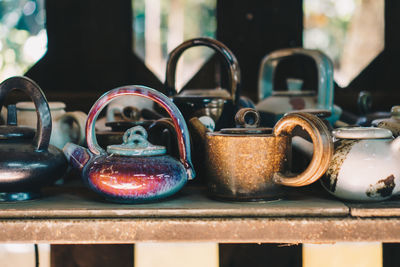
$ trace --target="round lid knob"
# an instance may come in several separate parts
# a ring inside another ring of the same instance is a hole
[[[235,116],[236,128],[229,128],[221,129],[220,133],[227,134],[239,134],[243,135],[244,134],[248,135],[253,134],[268,134],[272,133],[272,128],[259,128],[260,120],[260,116],[258,112],[254,109],[250,108],[242,108],[237,112]]]
[[[0,126],[0,140],[11,140],[32,139],[35,135],[35,130],[33,129],[34,128],[17,126],[17,119],[16,106],[14,105],[8,105],[7,108],[7,125],[4,125]]]
[[[287,86],[289,91],[301,91],[302,86],[304,81],[301,79],[293,78],[289,78],[285,81],[287,82]]]
[[[121,155],[126,156],[151,156],[164,155],[166,152],[166,148],[163,146],[159,146],[153,145],[147,141],[147,133],[145,129],[141,126],[136,126],[131,128],[126,131],[123,137],[123,144],[119,145],[113,145],[107,146],[107,152],[111,154]]]
[[[400,106],[393,106],[391,109],[391,116],[396,118],[400,118]]]
[[[348,128],[338,128],[332,131],[333,136],[340,139],[383,139],[392,138],[392,133],[390,130],[382,128],[374,127],[350,127]]]

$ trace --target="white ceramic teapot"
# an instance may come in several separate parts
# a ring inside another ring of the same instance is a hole
[[[393,139],[391,131],[387,129],[370,127],[351,127],[347,128],[339,128],[333,131],[335,151],[329,167],[321,181],[325,189],[335,196],[342,199],[353,201],[379,201],[387,199],[394,195],[399,193],[400,189],[400,138]]]
[[[66,105],[62,102],[49,102],[49,105],[52,118],[52,131],[50,140],[50,144],[62,149],[67,142],[77,143],[75,144],[83,145],[85,141],[85,128],[87,115],[83,112],[79,111],[67,112],[65,110]],[[37,127],[36,110],[33,102],[19,102],[16,104],[17,110],[17,115],[18,125],[23,125],[35,128]]]

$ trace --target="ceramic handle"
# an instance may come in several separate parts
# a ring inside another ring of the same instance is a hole
[[[167,96],[151,88],[143,86],[132,85],[130,86],[124,86],[109,91],[101,96],[92,107],[88,115],[86,126],[86,137],[88,148],[92,153],[97,155],[102,154],[106,154],[106,152],[98,145],[95,133],[95,123],[100,112],[108,103],[117,97],[131,95],[140,96],[152,100],[165,109],[171,118],[174,124],[177,136],[180,156],[180,160],[185,168],[189,179],[193,179],[195,175],[191,160],[190,144],[188,128],[180,111]]]
[[[69,121],[72,120],[77,124],[78,128],[78,136],[77,140],[72,141],[77,143],[75,144],[83,145],[85,141],[85,128],[87,116],[84,112],[80,111],[74,111],[72,112],[67,112],[60,117],[59,116],[58,123],[64,123]]]
[[[333,110],[333,92],[334,88],[333,71],[333,63],[326,55],[319,51],[315,50],[300,48],[288,48],[278,50],[267,55],[262,61],[260,69],[258,90],[259,92],[259,102],[272,94],[274,90],[273,81],[276,68],[281,60],[291,56],[300,55],[306,56],[312,58],[316,65],[318,73],[318,100],[317,107],[321,109],[326,109]]]
[[[228,47],[227,47],[222,43],[214,39],[208,38],[194,38],[196,39],[191,39],[184,42],[180,45],[170,52],[167,60],[166,73],[165,84],[166,94],[169,96],[173,96],[177,94],[175,86],[175,82],[176,70],[178,60],[184,51],[191,47],[200,46],[206,46],[212,49],[224,59],[225,66],[226,66],[229,72],[229,85],[233,102],[236,105],[240,95],[240,85],[241,79],[240,68],[237,60],[235,56]]]
[[[4,81],[0,84],[0,110],[4,104],[5,99],[8,94],[12,91],[17,89],[22,91],[30,97],[34,103],[36,109],[37,119],[37,130],[35,136],[33,140],[34,145],[37,151],[47,151],[50,139],[52,127],[52,120],[50,110],[46,99],[43,92],[37,84],[29,78],[21,76],[15,76],[17,77],[12,77]]]
[[[283,174],[279,173],[275,175],[274,180],[276,183],[293,187],[304,186],[312,183],[319,179],[326,171],[333,155],[333,150],[334,152],[332,137],[326,125],[317,117],[311,114],[301,112],[288,114],[276,123],[274,130],[274,136],[282,136],[280,135],[292,136],[293,129],[297,126],[299,126],[309,134],[313,143],[313,155],[311,161],[306,169],[301,173],[293,177],[287,177]]]

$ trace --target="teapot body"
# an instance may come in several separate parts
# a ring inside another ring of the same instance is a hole
[[[88,187],[100,195],[111,201],[125,203],[139,203],[155,201],[170,196],[180,190],[188,180],[192,179],[196,176],[191,162],[190,141],[187,126],[179,110],[168,97],[152,88],[136,85],[132,85],[116,88],[107,92],[96,101],[89,112],[86,127],[86,134],[88,149],[68,142],[62,149],[71,165],[81,171],[81,176]],[[108,145],[106,151],[98,144],[95,131],[95,124],[98,117],[103,108],[115,98],[130,95],[144,97],[155,102],[165,109],[170,116],[176,136],[179,152],[179,160],[166,154],[166,147],[152,144],[147,140],[148,136],[147,131],[141,126],[132,127],[125,132],[122,138],[123,143],[118,145]]]
[[[281,185],[296,187],[311,184],[320,178],[327,168],[333,152],[333,145],[329,131],[324,123],[315,116],[307,113],[294,113],[284,116],[272,129],[255,127],[259,122],[259,115],[254,109],[244,108],[239,110],[235,117],[236,125],[243,128],[227,128],[217,132],[205,132],[205,167],[209,194],[213,197],[223,199],[238,201],[270,200],[282,197],[286,193]],[[296,174],[291,173],[291,141],[295,127],[302,127],[309,135],[313,141],[313,157],[308,166],[303,172]]]
[[[17,125],[17,113],[15,105],[9,105],[7,109],[7,125],[0,126],[0,201],[19,201],[28,200],[39,196],[40,188],[50,184],[63,176],[67,169],[67,161],[62,152],[53,145],[49,145],[52,128],[52,119],[48,103],[40,87],[33,81],[26,77],[20,77],[16,76],[3,81],[0,85],[0,109],[3,105],[6,97],[11,91],[18,89],[22,91],[32,99],[35,110],[37,122],[36,131],[30,128]]]
[[[282,172],[289,169],[291,154],[290,137],[286,136],[274,136],[271,129],[269,134],[245,135],[234,135],[214,133],[207,133],[206,138],[206,153],[207,155],[205,165],[208,171],[207,176],[207,183],[209,192],[213,197],[218,198],[238,201],[267,200],[281,197],[283,193],[282,186],[273,181],[274,174]]]
[[[393,142],[392,138],[386,138],[384,139],[339,139],[334,142],[335,150],[332,160],[325,175],[321,180],[322,184],[327,191],[339,198],[352,201],[379,201],[387,199],[400,191],[400,153],[398,153],[391,148]]]
[[[82,177],[87,186],[97,193],[110,201],[124,203],[137,203],[154,201],[171,196],[181,189],[187,183],[187,176],[186,171],[182,163],[172,157],[167,155],[153,156],[135,157],[115,155],[100,155],[93,158],[86,164],[82,171]]]
[[[41,187],[52,184],[64,174],[67,168],[67,163],[66,159],[59,149],[50,145],[46,151],[35,151],[34,147],[31,140],[25,141],[23,142],[19,140],[18,142],[12,142],[0,141],[0,192],[5,193],[19,193],[24,192],[25,194],[34,193],[38,193]],[[9,195],[6,197],[10,198],[13,197]]]
[[[307,109],[313,109],[317,108],[317,99],[315,93],[301,95],[297,94],[273,95],[261,101],[256,105],[256,109],[259,111],[261,118],[261,124],[270,127],[272,126],[283,117],[286,113],[298,110]]]

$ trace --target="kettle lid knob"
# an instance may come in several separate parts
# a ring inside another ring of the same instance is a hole
[[[33,129],[34,128],[17,126],[17,118],[16,105],[8,105],[7,108],[7,125],[4,125],[0,126],[0,140],[6,140],[27,139],[31,139],[33,138],[35,134],[35,130]]]
[[[117,145],[111,145],[107,146],[107,153],[125,156],[151,156],[164,155],[166,152],[166,148],[163,146],[152,145],[151,143],[147,141],[147,133],[145,129],[141,126],[136,126],[129,129],[124,133],[123,140],[123,144]]]

